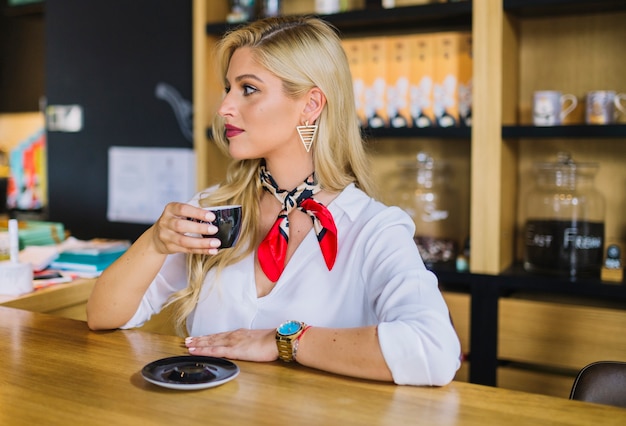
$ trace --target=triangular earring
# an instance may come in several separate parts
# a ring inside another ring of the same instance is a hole
[[[297,126],[297,130],[300,138],[307,152],[309,152],[311,148],[312,144],[317,132],[318,125],[309,125],[307,120],[304,126]]]

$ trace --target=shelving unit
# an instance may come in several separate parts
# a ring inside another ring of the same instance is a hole
[[[626,285],[622,284],[609,284],[592,277],[573,279],[559,276],[535,275],[524,271],[521,265],[517,264],[498,275],[486,274],[460,273],[447,270],[436,270],[443,292],[468,293],[470,298],[468,346],[470,350],[469,361],[471,365],[468,378],[469,382],[491,385],[498,384],[498,368],[505,361],[499,354],[503,349],[500,345],[502,331],[499,326],[503,316],[508,314],[499,307],[504,298],[517,298],[568,305],[579,305],[593,309],[597,307],[601,309],[608,308],[611,312],[616,314],[613,320],[626,325],[626,295]],[[626,348],[626,341],[618,348],[614,348],[609,352],[618,357]],[[601,336],[602,324],[598,324],[597,334]],[[545,324],[547,331],[551,329],[550,324]],[[552,330],[556,334],[565,330]],[[590,342],[582,342],[588,347]],[[576,368],[572,367],[571,375]]]
[[[516,359],[510,356],[511,339],[501,339],[512,323],[506,312],[534,312],[536,307],[553,312],[554,318],[524,318],[530,326],[535,321],[545,321],[535,326],[559,336],[562,330],[551,326],[562,313],[575,309],[584,319],[607,315],[606,323],[615,327],[626,326],[626,286],[603,283],[596,278],[572,280],[526,273],[519,265],[521,258],[520,235],[525,219],[517,207],[524,204],[524,194],[532,181],[532,162],[549,160],[560,150],[571,150],[575,160],[600,162],[602,168],[595,182],[607,199],[607,240],[626,243],[626,202],[620,189],[626,180],[626,119],[614,125],[590,126],[582,124],[583,97],[587,91],[605,89],[626,92],[623,71],[626,67],[622,40],[626,39],[626,3],[622,0],[483,0],[400,7],[393,9],[359,10],[322,17],[335,25],[344,36],[471,29],[474,49],[473,128],[436,129],[380,129],[363,131],[368,139],[395,149],[403,149],[416,141],[450,146],[455,155],[465,156],[470,182],[466,197],[469,201],[469,232],[472,244],[469,273],[436,270],[445,293],[460,296],[454,303],[461,313],[457,319],[470,354],[469,381],[496,386],[503,364],[532,363],[531,357]],[[226,6],[209,6],[203,0],[196,0],[194,14],[196,60],[194,91],[199,179],[199,187],[216,182],[223,173],[224,161],[216,153],[207,137],[209,118],[217,108],[219,84],[209,72],[211,45],[230,25],[224,24]],[[574,121],[558,127],[537,127],[530,125],[530,102],[533,90],[559,90],[579,96],[579,108],[571,115]],[[626,343],[613,340],[603,341],[601,323],[578,357],[562,365],[555,361],[548,362],[550,368],[574,371],[586,357],[611,356],[626,353]],[[293,13],[311,13],[312,1],[297,1]]]

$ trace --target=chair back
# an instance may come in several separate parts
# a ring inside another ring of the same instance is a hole
[[[587,365],[580,370],[574,381],[569,399],[610,405],[626,408],[626,362],[614,361],[599,361]]]

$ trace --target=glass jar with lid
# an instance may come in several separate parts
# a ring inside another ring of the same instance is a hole
[[[448,176],[450,172],[446,163],[442,161],[436,161],[427,153],[419,151],[414,160],[399,163],[398,182],[393,192],[393,203],[407,212],[415,222],[416,228],[414,238],[426,266],[430,268],[435,267],[455,268],[458,248],[457,242],[460,237],[459,203],[456,191],[448,185]]]
[[[555,163],[539,162],[534,164],[535,187],[528,195],[525,205],[526,210],[524,267],[527,271],[563,275],[574,277],[585,275],[599,275],[602,264],[605,227],[605,201],[603,195],[594,187],[594,179],[600,166],[596,163],[576,163],[568,153],[559,152]]]

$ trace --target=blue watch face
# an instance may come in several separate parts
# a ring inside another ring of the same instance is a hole
[[[278,331],[280,334],[288,336],[293,334],[297,332],[301,327],[301,323],[297,321],[288,321],[279,326]]]

